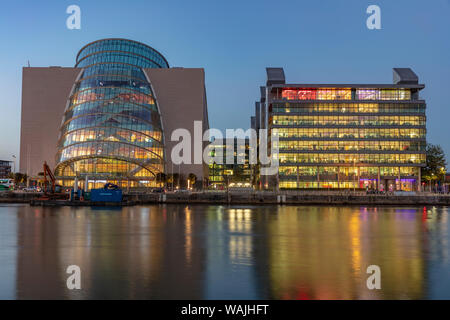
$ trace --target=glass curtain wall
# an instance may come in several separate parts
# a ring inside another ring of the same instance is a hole
[[[81,49],[77,57],[76,67],[82,68],[82,73],[75,85],[63,118],[58,145],[56,174],[64,185],[71,185],[75,177],[82,179],[87,176],[91,187],[109,181],[123,186],[140,187],[151,187],[157,185],[156,175],[164,171],[163,137],[159,110],[149,83],[142,68],[169,68],[168,64],[164,57],[151,47],[134,41],[122,39],[106,39],[94,42]]]

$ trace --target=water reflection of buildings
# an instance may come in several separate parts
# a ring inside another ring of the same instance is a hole
[[[254,249],[255,245],[255,226],[257,225],[254,220],[257,215],[253,209],[234,206],[230,207],[216,206],[210,206],[207,210],[207,219],[206,224],[207,240],[206,284],[205,299],[258,299],[264,297],[258,289],[258,281],[255,277],[255,255],[258,254]]]
[[[426,274],[424,256],[426,250],[421,230],[420,214],[413,210],[402,212],[395,209],[383,209],[381,214],[375,209],[308,207],[280,207],[278,215],[273,216],[268,226],[268,249],[270,253],[270,276],[271,298],[278,299],[387,299],[405,298],[410,299],[423,299],[426,295]],[[382,271],[382,289],[370,291],[366,286],[366,268],[371,264],[379,265]]]
[[[434,209],[422,212],[422,209],[394,208],[322,207],[294,207],[284,206],[244,207],[167,205],[161,206],[123,208],[116,211],[104,210],[61,208],[56,209],[24,207],[17,207],[17,243],[16,290],[18,299],[36,298],[173,299],[376,299],[422,299],[440,295],[436,288],[442,285],[433,280],[434,291],[427,285],[443,266],[448,266],[448,209]],[[82,291],[70,291],[66,289],[66,267],[73,264],[80,265],[82,272]],[[366,287],[366,267],[372,264],[380,265],[382,273],[382,290],[370,292]]]
[[[64,270],[60,263],[58,252],[59,242],[58,231],[58,227],[60,220],[52,218],[55,213],[54,209],[48,208],[34,208],[26,206],[22,206],[17,209],[17,239],[16,292],[16,299],[49,299],[57,297],[64,297],[64,287],[65,283],[62,280]]]
[[[427,266],[427,280],[435,285],[430,286],[427,299],[450,299],[450,294],[449,290],[450,286],[450,270],[449,265],[450,249],[449,242],[450,224],[448,220],[448,208],[441,208],[433,207],[426,210],[424,208],[422,217],[424,230],[429,236],[427,238],[428,258],[430,261]]]
[[[197,233],[198,218],[190,213],[189,209],[179,206],[169,208],[162,206],[149,208],[137,207],[124,208],[122,211],[58,208],[57,213],[51,209],[23,207],[19,213],[17,272],[16,285],[19,299],[35,298],[136,299],[199,299],[203,297],[203,282],[202,273],[204,261],[201,238],[192,236]],[[66,267],[73,264],[80,266],[82,274],[82,291],[73,291],[66,289]]]

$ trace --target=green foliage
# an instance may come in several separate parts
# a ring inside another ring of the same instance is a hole
[[[422,180],[427,182],[436,181],[440,181],[444,179],[446,171],[446,164],[445,155],[442,148],[439,145],[427,144],[426,153],[426,166],[422,168]]]
[[[184,176],[177,173],[172,173],[174,174],[168,174],[167,179],[168,186],[171,187],[173,186],[174,188],[178,187],[182,187],[183,183]]]
[[[234,182],[243,182],[244,180],[244,171],[243,166],[239,165],[235,165],[233,169],[233,176],[231,177],[231,181]]]
[[[24,173],[21,173],[18,172],[14,173],[10,173],[8,174],[8,178],[13,179],[15,184],[17,184],[26,183],[28,179],[28,175]]]
[[[172,179],[175,186],[179,186],[180,178],[180,174],[176,173],[172,174]]]
[[[167,181],[167,177],[165,173],[159,173],[156,175],[156,179],[157,183],[166,183]]]
[[[180,174],[179,177],[179,187],[182,189],[186,189],[187,187],[187,180],[184,174]]]
[[[194,185],[197,180],[197,176],[193,173],[189,173],[188,178],[189,181],[191,186]]]

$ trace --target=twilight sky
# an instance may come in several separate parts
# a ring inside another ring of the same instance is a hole
[[[446,153],[450,155],[450,112],[449,99],[445,97],[450,91],[450,0],[376,0],[269,1],[263,0],[215,0],[193,1],[111,0],[16,0],[3,2],[0,14],[0,38],[2,42],[0,53],[0,128],[0,159],[12,160],[12,155],[19,157],[21,86],[21,69],[30,61],[31,66],[73,66],[77,52],[82,46],[97,39],[113,37],[127,38],[146,43],[161,52],[172,66],[205,68],[210,127],[221,128],[248,128],[260,87],[265,82],[265,67],[284,67],[287,81],[293,83],[392,83],[392,67],[412,67],[426,87],[421,94],[427,101],[428,142],[442,145]],[[371,3],[381,7],[381,30],[368,30],[366,26],[366,9]],[[73,3],[81,7],[81,30],[66,29],[66,8]]]

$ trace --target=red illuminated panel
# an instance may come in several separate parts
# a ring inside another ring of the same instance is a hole
[[[314,89],[287,89],[282,91],[282,98],[284,98],[288,100],[315,100],[316,98],[316,90]]]
[[[298,91],[298,100],[315,100],[316,98],[316,90],[306,89],[302,89]]]
[[[84,92],[86,93],[82,93],[74,95],[73,103],[74,105],[90,101],[93,101],[99,99],[100,94],[97,94],[93,92]]]
[[[284,98],[288,100],[297,100],[297,91],[295,90],[283,90],[282,93],[282,98]]]
[[[117,97],[121,100],[134,102],[139,103],[150,104],[154,104],[154,101],[152,97],[145,94],[139,93],[120,93]]]

